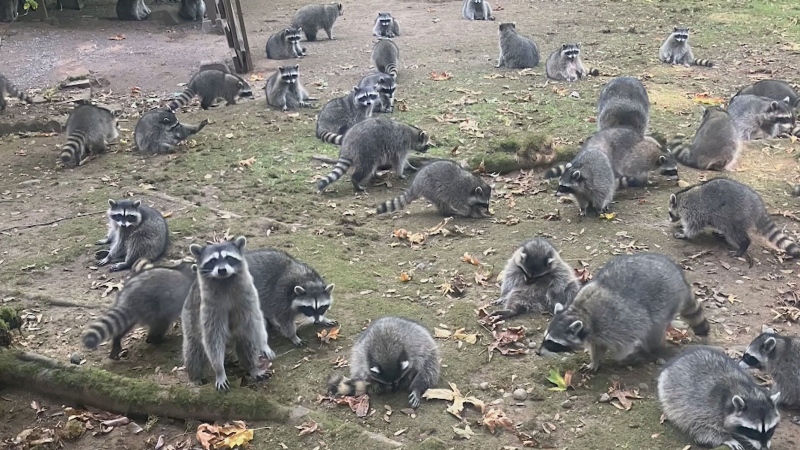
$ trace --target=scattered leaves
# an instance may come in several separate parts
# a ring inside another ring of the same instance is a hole
[[[465,398],[454,383],[449,383],[451,389],[429,389],[423,394],[423,398],[430,400],[440,400],[451,401],[454,403],[448,407],[446,411],[459,419],[463,419],[461,415],[465,404],[470,404],[484,413],[485,406],[484,402],[472,396],[466,397]]]
[[[506,356],[512,355],[521,355],[529,353],[522,343],[526,333],[526,329],[522,326],[504,328],[502,331],[493,330],[493,340],[488,347],[489,358],[490,360],[495,350]]]
[[[312,420],[311,422],[305,422],[300,425],[294,427],[299,430],[298,436],[303,436],[307,435],[312,434],[317,431],[318,431],[319,427],[318,423]]]
[[[448,80],[452,78],[451,74],[447,72],[442,71],[444,72],[439,73],[433,70],[430,74],[430,79],[434,81],[444,81]]]
[[[724,104],[726,100],[722,98],[718,97],[711,97],[709,93],[705,92],[703,93],[699,93],[695,94],[693,99],[695,103],[706,105],[715,106],[719,105]]]
[[[469,285],[461,274],[456,274],[449,280],[445,282],[438,286],[442,295],[444,295],[453,298],[457,298],[461,297],[465,294],[466,288]]]
[[[321,342],[325,344],[329,344],[331,340],[337,340],[339,336],[339,332],[341,327],[338,326],[330,330],[324,329],[316,333]]]
[[[480,264],[479,260],[473,256],[468,253],[465,252],[461,259],[464,262],[466,262],[475,266],[479,266]]]
[[[599,218],[601,219],[610,220],[608,221],[615,219],[617,214],[612,212],[613,213],[607,213],[599,214]]]
[[[253,439],[253,430],[248,428],[244,422],[240,421],[234,421],[233,425],[227,424],[221,426],[217,426],[209,424],[200,424],[197,429],[196,436],[197,440],[205,450],[228,449],[232,449],[246,445]]]
[[[469,440],[475,433],[471,429],[469,425],[465,423],[463,430],[457,426],[452,427],[455,434],[457,438],[462,439]]]
[[[117,35],[115,35],[108,38],[108,40],[117,41],[125,40],[127,36],[120,34]]]
[[[571,382],[574,371],[567,371],[563,377],[557,369],[551,369],[547,378],[547,380],[554,384],[555,386],[548,389],[551,391],[561,392],[566,390],[571,387]]]
[[[609,395],[612,399],[611,404],[619,409],[629,411],[632,407],[632,403],[630,399],[640,399],[644,398],[640,396],[638,390],[622,390],[620,384],[617,380],[608,390]]]
[[[333,402],[339,405],[346,405],[360,418],[366,417],[369,411],[369,394],[365,394],[360,396],[344,396],[336,398],[332,397],[323,397],[321,395],[318,402],[327,401]]]
[[[244,160],[240,160],[237,164],[241,167],[251,167],[256,161],[255,157],[251,157],[249,158]]]
[[[408,273],[406,271],[402,271],[399,276],[400,281],[403,282],[408,282],[412,280],[412,276]]]
[[[509,417],[500,409],[491,409],[485,413],[482,422],[483,426],[487,428],[490,433],[494,434],[496,429],[501,428],[511,431],[515,431],[513,423]]]
[[[425,241],[426,237],[423,233],[410,233],[404,229],[397,229],[393,231],[393,236],[401,240],[406,240],[412,244],[412,246],[421,244]]]

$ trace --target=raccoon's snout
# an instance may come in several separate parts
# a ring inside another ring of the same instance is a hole
[[[677,222],[681,219],[676,215],[672,213],[674,212],[671,211],[669,212],[670,220],[673,222]]]
[[[739,363],[740,367],[747,369],[748,368],[752,368],[761,369],[761,365],[760,361],[756,358],[749,354],[744,354],[741,359]]]

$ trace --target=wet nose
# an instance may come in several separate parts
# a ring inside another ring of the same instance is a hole
[[[222,267],[218,268],[218,274],[221,275],[226,275],[227,273],[227,269],[225,267]]]

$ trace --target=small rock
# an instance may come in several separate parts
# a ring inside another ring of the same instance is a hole
[[[671,326],[674,328],[679,329],[685,329],[688,327],[686,323],[680,320],[676,319],[671,322]]]
[[[576,91],[572,91],[569,96],[572,98],[577,99],[581,98],[580,97],[580,94]]]
[[[565,400],[565,401],[561,403],[561,406],[566,409],[570,409],[572,406],[572,402],[569,400]]]
[[[629,428],[634,429],[638,429],[640,426],[640,424],[632,423],[630,425],[629,423]]]
[[[608,393],[604,393],[600,396],[599,401],[601,403],[609,403],[611,399],[610,395]]]
[[[534,341],[529,341],[527,345],[529,349],[536,349],[538,346],[538,344]]]
[[[646,383],[640,383],[639,385],[639,389],[645,391],[649,390],[649,385]]]
[[[483,390],[487,390],[489,387],[489,383],[487,382],[482,382],[479,384],[479,388]]]
[[[519,401],[523,401],[527,398],[527,394],[526,390],[521,388],[516,388],[518,389],[514,390],[512,395],[515,400]]]
[[[20,182],[19,185],[25,186],[26,185],[39,184],[43,180],[39,179],[30,179],[32,180],[28,180]]]
[[[659,358],[656,360],[656,364],[661,366],[662,365],[666,364],[666,362],[663,358]]]
[[[79,353],[75,352],[70,355],[70,361],[71,363],[76,365],[80,365],[83,360],[83,356]]]

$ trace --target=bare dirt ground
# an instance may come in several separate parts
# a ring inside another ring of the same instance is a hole
[[[174,328],[167,343],[156,348],[145,343],[142,329],[126,338],[127,357],[109,362],[107,345],[90,353],[81,348],[80,332],[112,303],[105,290],[123,277],[93,266],[94,243],[105,231],[103,216],[107,198],[136,197],[168,214],[173,241],[170,257],[186,256],[189,244],[225,235],[248,235],[248,245],[281,247],[316,267],[337,288],[331,316],[342,324],[340,340],[321,345],[308,327],[300,333],[315,344],[298,350],[280,336],[271,336],[277,354],[274,379],[251,388],[284,404],[309,408],[321,431],[300,437],[292,425],[260,424],[252,448],[393,448],[361,433],[368,430],[412,449],[519,449],[525,444],[510,431],[491,434],[479,424],[480,413],[467,409],[463,418],[475,433],[469,440],[454,440],[453,426],[465,427],[439,401],[426,401],[413,417],[404,413],[406,394],[372,398],[372,413],[360,420],[346,408],[316,402],[335,364],[369,320],[388,314],[414,318],[427,326],[479,334],[477,344],[442,338],[443,370],[440,388],[450,383],[505,412],[519,431],[533,437],[540,447],[578,449],[683,449],[692,442],[659,420],[660,411],[655,394],[656,363],[630,367],[607,365],[596,375],[578,373],[569,392],[549,392],[548,372],[573,370],[588,359],[582,354],[546,359],[533,355],[487,357],[491,333],[478,325],[475,310],[500,294],[494,278],[520,240],[535,236],[549,237],[572,266],[594,272],[613,255],[645,251],[663,252],[683,264],[713,326],[708,342],[736,354],[767,324],[796,336],[798,262],[782,259],[755,243],[750,250],[756,265],[729,257],[726,246],[712,238],[690,242],[673,240],[666,203],[676,184],[659,178],[654,187],[618,193],[614,220],[579,219],[576,206],[557,200],[539,172],[494,176],[494,218],[482,221],[455,219],[446,225],[449,235],[431,235],[415,246],[395,238],[393,231],[425,232],[443,220],[422,200],[392,217],[375,217],[374,205],[399,194],[407,184],[388,175],[364,194],[353,195],[347,176],[322,195],[314,194],[313,182],[331,168],[309,160],[314,154],[336,155],[337,149],[314,139],[315,109],[286,114],[264,108],[263,82],[281,62],[265,60],[262,50],[268,35],[286,25],[298,4],[282,0],[267,4],[244,1],[257,70],[248,77],[258,98],[233,107],[191,108],[179,117],[188,124],[210,118],[212,123],[175,155],[149,158],[131,151],[132,131],[148,96],[157,100],[179,89],[199,62],[228,54],[223,37],[200,34],[195,24],[123,23],[115,21],[112,2],[91,3],[84,11],[55,13],[60,25],[15,23],[0,50],[0,70],[22,88],[46,90],[80,66],[111,82],[97,98],[123,105],[126,112],[121,143],[75,171],[57,167],[55,161],[66,136],[35,133],[0,136],[0,301],[26,310],[32,319],[16,345],[66,362],[77,351],[91,366],[168,385],[187,382],[180,361],[180,326]],[[604,76],[569,85],[545,82],[543,66],[524,72],[495,70],[498,22],[470,23],[460,19],[460,2],[348,2],[334,29],[335,40],[306,43],[310,55],[299,61],[303,81],[312,95],[326,101],[351,88],[369,69],[372,20],[378,11],[390,10],[402,25],[399,109],[393,116],[429,131],[438,146],[431,155],[462,158],[488,153],[494,141],[537,131],[555,136],[560,151],[571,152],[594,130],[594,107],[600,88],[614,75],[642,77],[651,97],[651,129],[666,135],[693,132],[703,112],[696,98],[727,99],[747,82],[770,76],[796,82],[800,60],[800,7],[789,1],[646,2],[642,1],[507,1],[495,6],[498,21],[515,21],[519,30],[537,40],[544,58],[562,42],[581,41],[586,65],[600,68]],[[788,185],[799,181],[796,159],[800,145],[787,139],[748,144],[739,170],[729,176],[754,186],[788,236],[798,237],[798,201],[787,194]],[[127,427],[66,443],[66,448],[151,449],[160,436],[176,448],[189,448],[197,424],[151,417],[135,419],[146,431],[136,435]],[[33,427],[54,428],[67,421],[60,404],[22,390],[4,390],[0,396],[0,441]],[[696,56],[719,61],[719,68],[673,68],[657,63],[656,49],[675,24],[689,24]],[[27,116],[51,115],[62,119],[69,104],[20,105],[12,102],[0,122],[13,122]],[[597,401],[615,382],[640,394],[629,412]],[[771,448],[788,450],[800,447],[800,429],[786,411]],[[527,316],[512,320],[509,325],[526,327],[528,340],[539,343],[548,318]],[[443,296],[441,285],[460,275],[469,283],[462,298]],[[691,183],[718,175],[681,168],[681,178]],[[526,401],[514,401],[509,393],[520,387],[530,392]],[[451,73],[448,81],[432,81],[431,71]],[[461,260],[465,252],[478,258],[479,268]],[[191,201],[200,207],[165,199],[160,193]],[[216,213],[206,206],[234,212],[243,218]],[[402,283],[399,273],[408,272],[413,279]],[[168,3],[153,10],[178,7]]]

